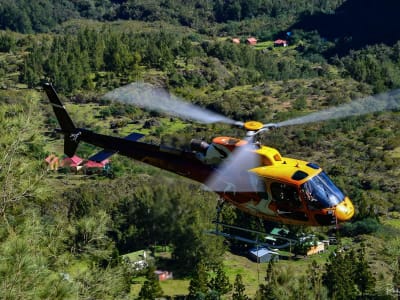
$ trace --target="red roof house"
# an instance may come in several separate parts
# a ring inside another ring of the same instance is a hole
[[[108,165],[109,161],[110,160],[106,159],[104,160],[100,162],[99,162],[88,160],[84,165],[85,168],[104,168],[107,163]]]
[[[87,174],[92,174],[102,172],[104,169],[105,171],[106,165],[110,163],[109,159],[105,159],[104,161],[98,162],[90,160],[88,160],[84,165],[86,175]]]
[[[238,38],[233,38],[232,41],[232,43],[236,44],[240,44],[240,39]]]
[[[65,157],[61,162],[61,167],[69,169],[68,168],[76,172],[80,170],[82,167],[81,163],[83,162],[83,159],[75,155],[72,157]]]
[[[274,46],[278,47],[281,46],[285,47],[289,45],[288,44],[286,40],[278,39],[274,41]]]
[[[155,273],[159,281],[163,281],[165,280],[172,279],[173,277],[173,276],[172,272],[157,270],[153,273]]]
[[[52,154],[45,158],[45,161],[48,167],[48,170],[57,170],[59,165],[59,161],[58,157],[53,154]]]
[[[61,165],[64,167],[76,167],[80,165],[83,161],[83,159],[75,155],[72,157],[65,157],[62,161]]]
[[[246,41],[247,44],[252,45],[256,45],[257,43],[257,39],[253,37],[249,37]]]

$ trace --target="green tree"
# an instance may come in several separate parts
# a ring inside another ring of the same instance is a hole
[[[301,96],[297,98],[293,103],[293,108],[297,110],[304,110],[306,108],[307,104],[306,98],[305,96]]]
[[[146,280],[143,285],[139,293],[139,295],[138,299],[143,300],[152,300],[156,298],[163,296],[163,292],[158,279],[155,273],[155,267],[151,265],[148,268],[146,276]]]
[[[233,300],[250,300],[250,299],[245,293],[245,285],[243,284],[242,277],[240,274],[237,274],[235,278],[235,281],[233,287],[234,291],[232,297]]]
[[[307,276],[301,275],[293,284],[293,280],[292,280],[288,290],[290,291],[290,299],[295,300],[302,300],[317,299],[321,299],[314,296],[314,295],[312,290],[306,288],[309,283],[308,278]]]
[[[72,251],[77,255],[88,257],[93,261],[99,263],[103,261],[111,260],[114,249],[114,245],[111,239],[107,234],[110,230],[111,222],[110,216],[103,210],[100,210],[93,213],[93,216],[88,215],[71,222],[71,226],[68,227],[68,231],[71,237],[69,241]]]
[[[351,263],[354,258],[354,255],[348,254],[347,255],[342,251],[336,251],[331,253],[325,266],[325,273],[323,277],[323,284],[327,287],[328,291],[328,296],[332,299],[342,300],[349,299],[355,299],[357,295],[357,291],[355,288],[355,282],[354,265]]]
[[[25,9],[18,7],[14,1],[7,1],[1,5],[0,10],[0,28],[4,29],[8,29],[12,30],[26,33],[31,32],[32,28],[32,24],[28,14]]]
[[[9,52],[14,50],[16,46],[16,40],[14,34],[8,31],[7,32],[0,34],[0,52]]]
[[[186,37],[187,38],[183,38],[179,49],[179,53],[184,56],[184,58],[186,66],[188,66],[189,61],[194,57],[195,53],[193,48],[192,43],[190,39]]]
[[[106,43],[106,47],[104,53],[104,61],[106,65],[107,70],[117,72],[122,72],[122,73],[126,72],[129,68],[133,66],[133,57],[128,48],[128,46],[125,42],[122,36],[117,34],[111,34],[109,38]]]
[[[206,295],[207,295],[209,290],[208,285],[208,273],[206,267],[204,263],[200,262],[201,263],[198,263],[192,276],[192,278],[189,285],[189,291],[188,298],[191,299],[204,299]]]
[[[208,284],[209,288],[217,293],[218,297],[219,298],[232,290],[232,286],[229,281],[229,279],[223,269],[223,268],[222,264],[218,264],[214,269],[215,274],[211,279]]]
[[[78,292],[76,294],[78,299],[125,299],[129,296],[131,281],[130,283],[131,276],[123,266],[116,266],[106,265],[103,267],[93,263],[83,270],[74,276],[70,275],[67,272],[65,275],[70,281],[74,283],[74,286]],[[79,260],[72,261],[76,264],[82,265],[83,261],[79,259]],[[93,262],[90,260],[89,264]]]
[[[0,252],[2,258],[0,261],[0,299],[32,299],[36,298],[47,299],[64,299],[74,292],[74,286],[55,271],[52,262],[52,252],[54,243],[51,238],[37,213],[29,210],[24,212],[26,219],[19,223],[15,229],[6,235],[3,231],[1,235]]]
[[[274,261],[270,260],[268,264],[267,270],[266,272],[265,283],[260,285],[256,295],[256,299],[269,300],[274,300],[278,298],[276,291],[277,286],[274,268]]]
[[[397,291],[400,289],[400,257],[397,257],[397,259],[394,265],[394,270],[392,280],[393,285],[393,289]]]
[[[355,278],[355,282],[357,285],[361,293],[361,297],[364,298],[366,295],[374,290],[376,281],[371,271],[367,259],[366,261],[365,245],[362,243],[357,255],[356,258],[355,274],[358,274]]]
[[[43,174],[40,167],[40,157],[44,158],[43,146],[43,142],[40,135],[36,134],[38,130],[41,119],[37,105],[34,100],[28,101],[25,100],[23,94],[16,94],[12,96],[20,100],[18,104],[0,104],[0,129],[2,133],[0,141],[0,216],[3,220],[3,223],[8,229],[9,221],[14,219],[13,214],[23,208],[27,203],[29,198],[36,196],[36,192]],[[37,95],[33,91],[28,94],[32,99],[36,99]]]
[[[21,76],[21,81],[26,83],[30,88],[37,86],[40,81],[41,76],[43,76],[44,70],[43,71],[44,63],[44,49],[35,44],[32,49],[29,55],[25,58],[23,67],[22,68],[23,70]]]
[[[308,277],[307,283],[309,287],[309,288],[313,293],[315,296],[315,300],[319,300],[322,298],[322,294],[323,284],[322,286],[323,273],[322,266],[318,264],[314,259],[311,264],[309,266],[307,272],[307,279]]]

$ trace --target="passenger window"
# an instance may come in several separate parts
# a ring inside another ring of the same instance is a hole
[[[299,197],[297,187],[286,184],[285,183],[273,182],[270,186],[271,194],[277,209],[277,213],[281,216],[285,218],[293,219],[303,221],[307,221],[308,217],[307,213],[303,211],[303,207],[301,199]]]
[[[275,182],[271,183],[271,193],[273,198],[277,203],[278,207],[280,207],[285,208],[283,207],[292,208],[300,208],[302,203],[298,195],[296,187],[291,186],[283,183],[282,183]]]

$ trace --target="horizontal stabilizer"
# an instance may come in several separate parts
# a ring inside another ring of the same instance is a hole
[[[97,162],[101,162],[108,158],[114,154],[118,152],[117,151],[107,150],[103,150],[90,157],[88,160]],[[143,137],[144,137],[144,135],[139,133],[132,133],[127,136],[124,139],[131,141],[136,141]]]
[[[132,133],[127,136],[123,138],[130,141],[136,141],[140,139],[145,136],[144,134],[136,133]]]
[[[88,158],[89,161],[101,162],[105,160],[109,157],[118,152],[114,151],[111,151],[103,150]]]

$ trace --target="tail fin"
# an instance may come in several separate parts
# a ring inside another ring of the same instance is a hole
[[[43,87],[50,101],[59,124],[61,128],[61,131],[64,135],[64,153],[70,157],[74,155],[76,150],[79,143],[79,136],[80,134],[74,124],[60,100],[53,86],[49,83],[44,83]]]
[[[63,132],[66,133],[72,133],[76,128],[74,124],[70,118],[65,108],[61,102],[55,90],[51,84],[46,82],[43,86],[46,93],[53,107],[54,112],[60,125]]]
[[[69,136],[65,135],[64,138],[64,152],[67,156],[71,157],[75,155],[76,150],[79,144],[79,140],[77,139],[73,139]]]

